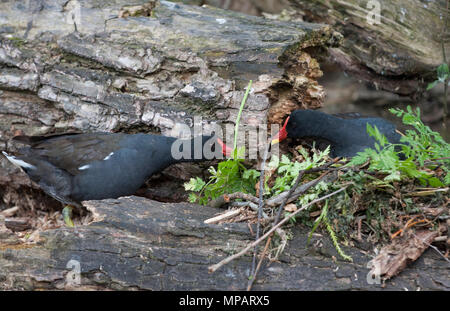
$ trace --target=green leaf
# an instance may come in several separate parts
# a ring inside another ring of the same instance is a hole
[[[191,203],[195,203],[197,201],[198,197],[195,193],[189,193],[188,200]]]
[[[446,173],[448,174],[444,177],[444,182],[446,186],[450,185],[450,173]]]
[[[425,89],[428,91],[435,87],[439,82],[439,80],[436,80],[428,84],[427,88]]]
[[[369,155],[365,152],[358,152],[356,156],[354,156],[348,164],[350,166],[355,166],[364,164],[369,158]]]
[[[435,188],[444,187],[444,185],[439,179],[435,177],[432,177],[428,179],[428,182],[430,186]]]
[[[389,181],[387,182],[395,181],[399,181],[401,180],[401,176],[400,171],[396,171],[394,172],[393,172],[384,178],[384,181]]]
[[[241,146],[234,150],[234,151],[232,155],[233,159],[244,159],[245,155],[245,146]]]
[[[280,160],[278,156],[274,155],[271,158],[270,162],[268,164],[268,168],[271,169],[275,169],[279,167]]]
[[[380,151],[380,145],[379,144],[375,142],[374,147],[375,145],[375,151],[376,149],[379,153]]]
[[[437,76],[439,81],[443,83],[447,79],[450,74],[449,68],[447,64],[446,63],[442,63],[437,69]]]
[[[405,124],[411,125],[415,124],[415,123],[417,119],[414,115],[408,114],[404,114],[403,119],[402,117],[402,122]]]
[[[253,169],[249,169],[251,170],[245,170],[242,176],[243,176],[244,179],[256,179],[260,176],[260,172],[257,171]]]
[[[328,200],[326,200],[325,203],[325,205],[322,210],[320,215],[315,221],[313,227],[310,232],[308,236],[307,242],[307,246],[309,244],[312,236],[315,231],[321,222],[323,218],[325,218],[327,214],[328,206]]]
[[[192,191],[196,192],[201,191],[201,190],[206,183],[200,178],[198,177],[194,178],[190,178],[190,181],[184,184],[184,187],[186,191]]]

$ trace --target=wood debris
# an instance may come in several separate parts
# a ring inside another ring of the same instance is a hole
[[[417,260],[439,234],[438,231],[421,230],[415,232],[409,231],[401,237],[394,239],[392,243],[382,248],[379,255],[377,256],[369,262],[371,269],[370,273],[375,276],[379,276],[384,280],[388,280],[399,273],[409,264]]]
[[[221,222],[222,221],[227,220],[231,218],[233,218],[238,215],[242,212],[242,209],[240,208],[238,209],[236,209],[228,211],[219,215],[205,220],[204,223],[207,224],[216,224]]]

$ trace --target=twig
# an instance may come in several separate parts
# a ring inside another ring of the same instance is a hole
[[[440,236],[435,238],[434,238],[433,242],[442,242],[447,240],[449,238],[446,236]]]
[[[415,191],[405,194],[405,196],[427,196],[434,195],[439,192],[445,192],[443,193],[449,192],[450,188],[450,187],[445,187],[447,188],[440,188],[428,190],[419,191]]]
[[[286,204],[288,200],[292,195],[292,194],[297,188],[301,180],[305,173],[305,169],[299,172],[299,173],[294,184],[289,190],[287,194],[284,198],[278,209],[273,225],[277,224],[281,216],[282,211]],[[316,184],[312,183],[311,183],[309,187],[302,190],[304,191],[301,192],[304,192]],[[323,178],[322,176],[318,178],[320,179]],[[322,175],[324,175],[328,174],[326,173]]]
[[[306,183],[299,186],[288,199],[286,203],[290,203],[296,199],[307,190],[312,187],[316,185],[319,182],[326,177],[327,177],[329,172],[325,172],[327,173],[320,176],[314,180]],[[266,201],[266,206],[273,207],[277,206],[283,202],[283,201],[287,196],[289,192],[290,191],[286,191],[276,196],[271,198]],[[332,180],[336,178],[338,178],[334,176],[330,176]]]
[[[300,171],[294,184],[289,190],[283,199],[282,203],[279,208],[276,215],[276,221],[274,221],[274,225],[278,222],[281,216],[281,213],[286,203],[290,202],[292,201],[291,197],[296,197],[301,194],[305,192],[310,188],[316,185],[320,180],[326,176],[328,172],[322,175],[314,181],[306,184],[304,186],[295,196],[292,196],[293,193],[297,188],[304,174],[316,172],[328,169],[330,165],[336,164],[339,160],[339,158],[335,158],[333,161],[319,167]],[[269,203],[273,204],[277,200],[277,196]],[[279,194],[280,198],[286,192]]]
[[[15,215],[15,214],[19,209],[19,207],[18,206],[14,206],[14,207],[0,211],[0,215],[3,215],[5,217],[11,217]]]
[[[235,254],[224,259],[218,263],[210,266],[208,269],[209,273],[215,272],[219,268],[237,258],[241,257],[246,253],[253,247],[257,245],[266,238],[270,235],[277,229],[285,223],[289,221],[290,218],[296,215],[302,211],[312,205],[321,201],[337,194],[345,190],[348,187],[346,186],[320,198],[314,200],[298,209],[298,210],[288,215],[276,225],[271,228],[270,230],[257,240],[250,244],[238,253]]]
[[[438,248],[430,243],[428,243],[423,239],[419,239],[421,238],[416,235],[416,234],[412,232],[412,236],[413,235],[418,239],[428,246],[429,247],[430,247],[435,251],[449,263],[450,263],[450,261],[445,255],[440,252]]]
[[[255,271],[254,272],[250,279],[247,287],[247,291],[250,291],[255,280],[262,263],[265,257],[269,246],[272,238],[272,236],[270,236],[267,240],[267,241],[262,254]]]
[[[291,199],[292,194],[297,188],[301,180],[305,173],[311,173],[316,171],[320,171],[326,169],[331,165],[338,162],[339,158],[337,158],[329,163],[320,167],[300,171],[294,184],[291,188],[287,193],[282,202],[279,208],[272,226],[275,226],[278,222],[281,216],[281,213],[287,201]],[[252,262],[252,273],[251,273],[247,289],[248,291],[251,289],[252,285],[256,278],[259,268],[261,265],[265,255],[264,256],[264,252],[262,256],[255,271],[255,267],[257,248],[255,247],[254,255]],[[301,189],[301,191],[294,196],[297,197],[302,193],[306,191],[310,188],[314,186],[328,174],[328,171],[318,178]],[[261,190],[263,186],[263,168],[260,177],[260,198],[258,212],[262,209],[262,199]],[[260,219],[258,216],[258,229],[259,231]],[[267,155],[265,154],[264,162],[266,159]],[[257,232],[257,238],[259,238],[258,231]],[[269,242],[271,239],[271,235],[268,240]],[[269,147],[265,150],[268,151]],[[284,248],[284,246],[281,247]]]
[[[418,217],[418,214],[407,221],[403,228],[399,229],[398,231],[391,235],[391,239],[393,239],[399,235],[402,236],[405,231],[410,228],[417,224],[422,223],[429,223],[431,222],[426,219],[421,219],[417,221],[413,221]]]
[[[263,199],[264,191],[265,169],[265,163],[267,160],[271,145],[269,142],[266,146],[261,164],[260,170],[259,191],[258,209],[257,214],[257,228],[256,235],[255,239],[258,240],[260,236],[260,230],[261,224],[260,224],[263,211]],[[258,248],[255,244],[254,250],[251,270],[250,277],[248,285],[251,289],[252,278],[253,280],[256,276],[256,272],[255,267]]]
[[[241,192],[234,192],[236,193],[229,194],[225,194],[221,196],[214,200],[210,201],[209,206],[218,208],[229,202],[233,200],[240,199],[241,199],[252,202],[256,204],[258,204],[259,200],[255,196]]]
[[[239,209],[235,209],[230,211],[228,211],[222,214],[205,220],[204,223],[207,224],[214,224],[219,222],[225,220],[232,218],[238,215],[242,212],[242,209],[240,207]]]

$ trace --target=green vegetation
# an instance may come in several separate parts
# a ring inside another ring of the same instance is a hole
[[[307,243],[309,244],[312,235],[319,225],[320,223],[324,223],[326,228],[329,233],[333,243],[337,251],[342,258],[348,261],[353,261],[353,259],[344,253],[340,247],[339,242],[338,244],[338,239],[333,229],[327,216],[328,208],[328,204],[329,200],[325,201],[325,205],[322,210],[320,215],[316,220],[313,227],[310,232]]]
[[[450,185],[450,144],[446,143],[438,133],[433,131],[421,121],[419,108],[414,113],[409,105],[406,112],[399,109],[390,109],[391,113],[402,118],[403,123],[414,127],[414,130],[407,130],[405,135],[400,140],[402,144],[393,144],[389,143],[384,135],[381,135],[377,128],[367,124],[367,132],[376,139],[375,149],[367,149],[363,152],[361,152],[350,161],[348,165],[360,165],[370,160],[369,170],[376,171],[387,174],[384,181],[399,181],[403,178],[410,178],[417,179],[424,186],[429,185],[432,187],[441,187],[445,185]],[[430,169],[434,168],[441,163],[444,173],[443,181],[433,175]]]
[[[448,90],[448,86],[450,82],[450,72],[448,64],[446,62],[446,57],[445,52],[444,41],[442,38],[442,43],[443,61],[444,61],[437,69],[437,80],[434,81],[428,84],[427,89],[428,90],[430,90],[440,83],[444,84],[444,99],[443,106],[444,110],[443,117],[443,122],[444,128],[446,125],[446,121],[448,113],[447,100]],[[446,20],[445,25],[447,22],[447,17]],[[448,13],[447,16],[448,18]]]
[[[21,46],[25,45],[26,41],[25,39],[17,37],[9,37],[8,40],[9,40],[18,48],[23,47]]]
[[[315,153],[310,157],[308,152],[302,148],[298,150],[304,160],[301,162],[296,161],[292,162],[287,155],[282,155],[280,160],[277,156],[273,156],[268,165],[269,169],[277,169],[277,175],[274,184],[271,188],[266,185],[265,193],[271,194],[271,196],[279,194],[291,188],[294,184],[300,171],[307,170],[324,165],[328,157],[330,150],[328,146],[326,150]],[[313,198],[306,203],[316,198]]]
[[[417,186],[442,187],[450,185],[450,146],[438,133],[434,132],[421,121],[419,108],[415,112],[408,106],[406,110],[390,109],[391,113],[401,118],[404,124],[411,126],[402,137],[399,144],[392,144],[374,127],[367,125],[367,133],[376,139],[375,149],[367,149],[348,161],[344,159],[338,163],[331,165],[329,169],[339,172],[333,182],[322,181],[307,190],[294,204],[300,207],[322,196],[347,186],[344,191],[328,199],[325,204],[317,204],[298,214],[296,219],[311,227],[311,235],[321,224],[328,233],[339,255],[346,260],[352,260],[339,246],[338,240],[347,240],[362,230],[371,241],[388,240],[391,234],[402,228],[404,217],[420,211],[418,206],[425,205],[441,206],[445,200],[445,191],[436,191],[432,197],[411,197],[410,194]],[[211,174],[208,183],[199,178],[192,178],[184,187],[190,191],[190,201],[206,204],[224,194],[239,192],[255,195],[255,186],[258,182],[260,172],[245,167],[241,158],[244,153],[243,149],[236,149],[236,136],[232,158],[219,163],[217,169],[212,167],[208,170]],[[306,182],[316,179],[320,172],[307,170],[320,167],[329,162],[329,148],[323,151],[309,151],[299,145],[292,155],[273,156],[268,164],[269,173],[265,175],[264,194],[266,200],[292,188],[301,170],[305,172],[302,181]],[[275,211],[270,208],[265,208],[267,215],[274,215]],[[241,106],[241,112],[246,99],[246,95]],[[238,128],[237,121],[235,135]]]
[[[255,170],[246,168],[243,164],[243,158],[245,151],[244,147],[237,149],[237,140],[240,118],[253,82],[251,80],[248,85],[242,101],[240,107],[235,126],[234,145],[233,153],[231,158],[219,163],[217,169],[210,167],[208,171],[211,175],[208,182],[203,181],[200,177],[192,178],[189,182],[185,184],[186,191],[192,191],[189,196],[189,201],[199,203],[205,205],[211,200],[213,200],[224,194],[228,194],[236,192],[242,192],[251,194],[255,194],[254,186],[259,176],[259,172]]]
[[[437,80],[434,81],[428,84],[427,89],[428,90],[430,90],[435,87],[438,83],[442,83],[445,84],[450,78],[450,72],[449,67],[445,62],[438,67],[436,71],[437,73]]]
[[[205,205],[211,200],[213,200],[224,194],[230,194],[236,192],[242,192],[252,194],[256,193],[255,192],[254,186],[259,176],[259,171],[248,169],[242,164],[243,160],[238,158],[231,158],[218,164],[217,171],[214,167],[210,167],[208,171],[211,175],[209,180],[207,183],[200,178],[192,178],[189,182],[185,184],[185,189],[191,191],[189,198],[189,202],[196,202]]]

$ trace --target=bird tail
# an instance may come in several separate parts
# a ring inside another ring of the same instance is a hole
[[[14,165],[24,169],[35,169],[37,168],[33,165],[25,161],[24,160],[8,154],[4,151],[2,151],[2,154]]]

